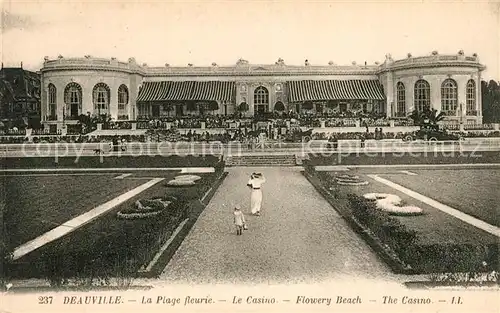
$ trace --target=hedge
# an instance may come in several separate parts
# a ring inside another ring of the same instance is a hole
[[[434,244],[430,245],[422,244],[418,239],[418,233],[409,229],[397,219],[385,212],[377,209],[372,201],[367,200],[360,196],[350,193],[347,197],[349,201],[353,217],[363,226],[370,230],[378,239],[381,243],[391,248],[396,254],[401,261],[409,266],[418,273],[447,272],[480,272],[498,270],[499,264],[499,244],[494,244],[475,245],[469,244]]]
[[[180,223],[188,218],[194,221],[204,208],[199,208],[200,199],[214,184],[214,180],[219,180],[223,170],[222,166],[217,168],[216,173],[204,175],[197,187],[181,188],[167,188],[159,184],[142,193],[136,198],[130,200],[95,221],[76,230],[69,235],[53,242],[8,265],[8,271],[12,277],[21,278],[44,278],[50,281],[52,286],[60,286],[76,280],[93,281],[92,286],[101,281],[103,285],[111,278],[122,278],[127,279],[137,277],[139,269],[148,265],[160,248],[171,236]],[[129,211],[135,208],[134,204],[137,199],[156,199],[154,198],[177,199],[157,215],[142,219],[121,219],[115,214],[121,210]]]

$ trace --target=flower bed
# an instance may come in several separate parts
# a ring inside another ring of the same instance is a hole
[[[466,244],[458,243],[448,243],[444,241],[434,244],[429,244],[420,240],[418,232],[409,228],[396,217],[391,216],[388,212],[378,209],[375,201],[369,199],[376,199],[380,195],[374,194],[368,195],[368,199],[362,196],[352,194],[342,186],[335,187],[331,182],[331,176],[323,172],[315,172],[310,168],[305,174],[308,179],[329,202],[386,262],[395,272],[411,274],[468,272],[485,272],[498,271],[499,265],[499,244],[484,242]]]
[[[167,182],[167,186],[172,187],[185,187],[194,186],[195,184],[195,182],[191,180],[183,179],[174,179]]]
[[[162,211],[170,207],[171,204],[178,201],[176,197],[169,197],[152,199],[152,200],[147,199],[141,200],[137,200],[133,206],[126,208],[122,210],[117,213],[117,217],[123,219],[133,219],[148,218],[159,215]]]
[[[197,175],[180,175],[173,178],[176,180],[186,180],[197,181],[201,179],[201,177]]]
[[[418,240],[418,232],[409,229],[398,220],[390,216],[389,213],[377,209],[375,203],[357,195],[349,194],[348,197],[353,216],[360,224],[372,232],[381,243],[394,252],[397,257],[407,266],[417,273],[436,273],[473,271],[472,272],[493,270],[498,267],[498,245],[448,244],[439,244],[427,245],[421,244]],[[487,266],[484,265],[486,261]]]
[[[423,210],[421,208],[414,206],[402,206],[402,199],[398,196],[392,194],[378,193],[368,193],[364,195],[364,199],[375,202],[375,207],[380,210],[387,212],[390,214],[407,215],[412,215],[423,214]]]
[[[154,277],[160,274],[166,264],[198,217],[225,176],[222,166],[213,173],[203,174],[194,188],[166,188],[160,184],[154,186],[119,206],[115,210],[76,230],[69,235],[48,244],[9,265],[7,269],[11,277],[22,278],[38,277],[48,279],[53,286],[81,280],[82,279],[93,285],[111,278],[121,278],[125,280],[139,276]],[[149,272],[139,272],[139,269],[144,268],[149,264],[183,221],[185,225]],[[120,218],[118,212],[125,215],[130,214],[132,218]],[[138,218],[137,212],[147,213]]]

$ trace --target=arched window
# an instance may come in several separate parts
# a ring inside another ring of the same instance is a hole
[[[268,90],[264,87],[260,86],[254,90],[254,106],[255,110],[253,110],[257,113],[267,112],[268,111],[269,103],[269,94]]]
[[[476,85],[474,80],[470,79],[467,83],[466,90],[466,109],[467,115],[476,115],[475,110],[476,112]]]
[[[403,83],[398,81],[397,86],[397,101],[396,116],[406,116],[406,104],[405,91],[405,87]]]
[[[420,79],[422,80],[418,80],[415,84],[414,91],[414,102],[415,110],[422,112],[425,108],[430,109],[430,86],[428,82],[424,80]]]
[[[56,87],[52,84],[48,84],[48,109],[49,119],[53,120],[54,119],[56,118],[57,100],[57,91]]]
[[[99,83],[94,86],[93,91],[93,96],[94,110],[98,110],[99,114],[105,113],[106,112],[101,112],[109,109],[110,97],[110,90],[108,86],[103,83]]]
[[[82,106],[82,89],[80,85],[76,83],[72,82],[66,86],[64,94],[66,106],[66,110],[65,115],[74,117],[78,116]]]
[[[129,94],[128,93],[128,88],[124,85],[120,85],[120,86],[118,89],[118,110],[125,110],[126,106],[128,103]]]
[[[441,110],[444,111],[453,112],[451,111],[456,111],[458,102],[457,85],[457,84],[454,80],[450,79],[446,79],[442,84],[441,89]]]

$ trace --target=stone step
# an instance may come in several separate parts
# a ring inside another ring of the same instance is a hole
[[[294,163],[285,163],[279,162],[281,163],[233,163],[225,165],[227,166],[267,166],[265,165],[272,166],[294,166],[298,164]]]
[[[234,156],[226,158],[226,166],[296,166],[297,162],[295,155],[247,155],[245,156]]]

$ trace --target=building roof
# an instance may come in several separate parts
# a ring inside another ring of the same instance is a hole
[[[16,101],[38,101],[40,98],[40,75],[34,72],[28,71],[21,68],[2,68],[0,71],[0,98],[9,95]]]

